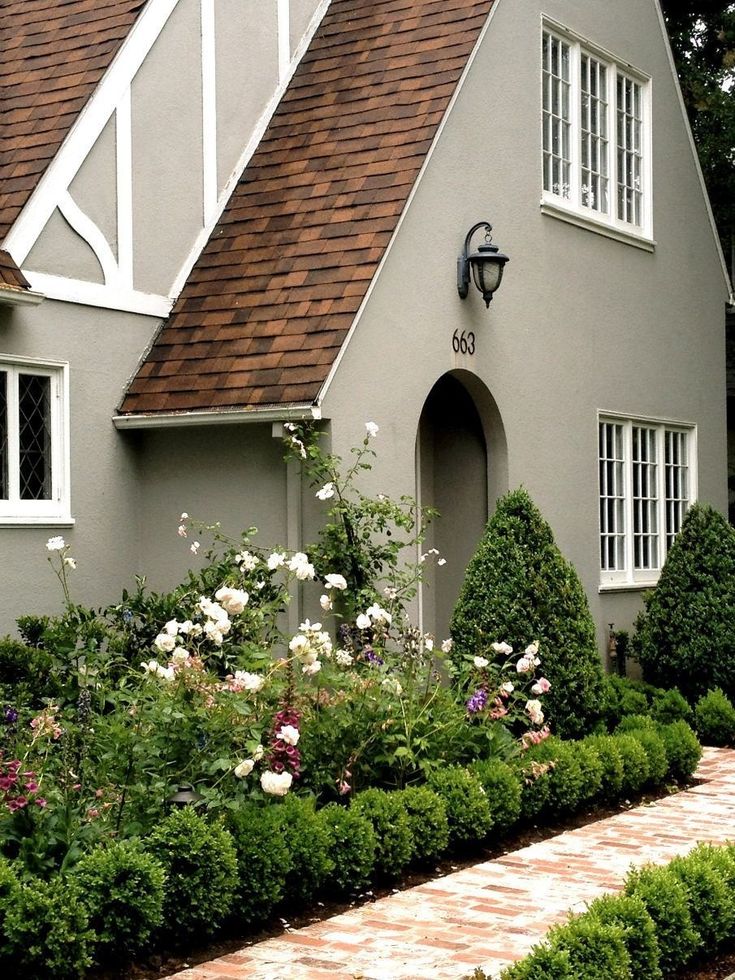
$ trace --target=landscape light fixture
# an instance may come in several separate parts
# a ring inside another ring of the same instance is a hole
[[[467,234],[462,255],[457,260],[457,285],[459,296],[464,300],[468,295],[470,279],[470,268],[472,272],[472,278],[477,288],[482,294],[488,308],[494,293],[498,288],[502,279],[504,267],[509,260],[508,256],[499,251],[498,247],[492,244],[492,225],[488,222],[482,221],[474,225]],[[485,243],[480,245],[477,251],[469,253],[472,236],[481,228],[485,228]]]
[[[183,807],[191,805],[195,806],[205,798],[201,795],[189,785],[179,786],[179,789],[166,800],[167,804],[176,807]]]

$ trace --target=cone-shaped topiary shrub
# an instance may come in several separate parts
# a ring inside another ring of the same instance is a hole
[[[727,694],[735,695],[735,530],[724,517],[708,505],[695,504],[691,507],[669,552],[656,589],[644,598],[645,605],[636,622],[633,651],[643,668],[647,678],[665,687],[674,683],[690,701],[719,685]]]
[[[521,653],[530,642],[538,640],[543,674],[552,684],[544,700],[544,709],[557,734],[575,738],[589,731],[600,714],[603,675],[595,637],[595,629],[585,594],[575,570],[557,548],[551,530],[525,490],[519,488],[500,500],[468,569],[452,619],[453,661],[460,667],[476,654],[487,656],[492,642],[507,642]]]

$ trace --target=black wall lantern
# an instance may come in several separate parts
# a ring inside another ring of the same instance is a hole
[[[494,293],[498,288],[502,279],[505,264],[509,261],[509,257],[499,251],[498,247],[492,244],[491,224],[483,221],[474,225],[467,234],[462,255],[458,258],[457,269],[457,285],[459,296],[463,299],[467,297],[470,283],[470,268],[477,288],[481,293],[488,308]],[[485,228],[485,243],[480,245],[477,251],[469,253],[472,236],[481,228]]]

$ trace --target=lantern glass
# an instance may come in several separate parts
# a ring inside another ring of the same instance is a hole
[[[492,295],[497,289],[502,278],[503,268],[504,263],[498,260],[494,257],[481,256],[472,261],[473,278],[476,286],[483,296]]]

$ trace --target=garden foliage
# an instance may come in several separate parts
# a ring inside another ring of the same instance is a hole
[[[668,686],[673,680],[690,702],[714,687],[721,687],[726,694],[735,695],[735,530],[724,517],[708,505],[696,503],[690,508],[668,554],[656,588],[644,597],[644,609],[638,617],[633,642],[633,653],[643,667],[645,676],[656,684]]]
[[[726,746],[735,744],[735,709],[729,697],[719,688],[714,688],[698,700],[695,707],[695,723],[698,734],[704,744],[716,746]]]
[[[602,673],[593,623],[583,588],[573,567],[561,554],[554,541],[552,531],[524,489],[509,493],[500,500],[475,555],[470,562],[452,620],[451,631],[454,642],[453,658],[460,671],[474,655],[487,656],[490,641],[501,641],[521,650],[528,642],[537,641],[543,659],[545,675],[552,684],[547,699],[548,715],[557,733],[567,737],[576,737],[590,730],[599,715],[602,686]]]

